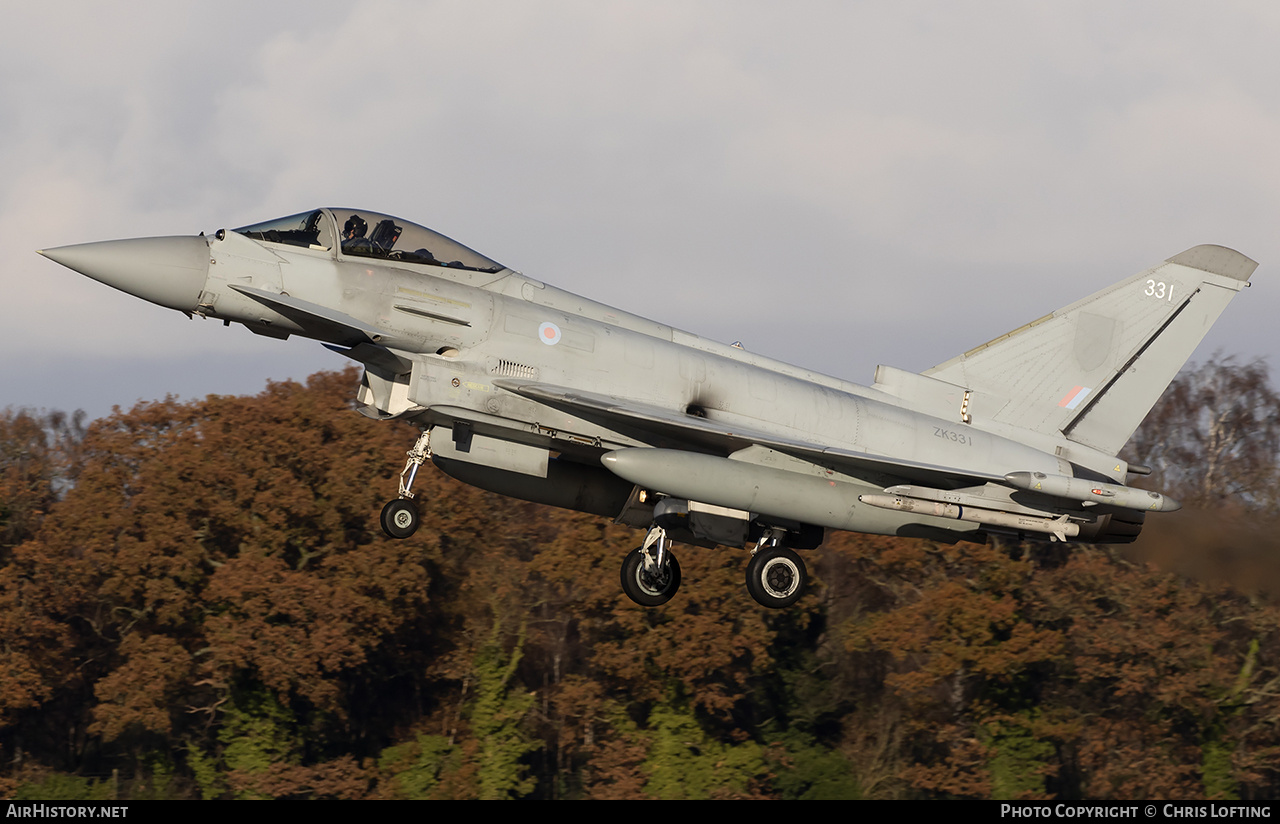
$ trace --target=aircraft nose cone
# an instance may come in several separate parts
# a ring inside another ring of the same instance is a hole
[[[197,237],[162,237],[107,241],[66,246],[38,251],[42,255],[86,276],[130,294],[161,305],[183,311],[191,311],[196,308],[208,274],[209,253],[206,239]]]

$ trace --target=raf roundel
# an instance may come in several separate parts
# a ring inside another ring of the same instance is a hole
[[[549,322],[543,322],[539,328],[539,338],[541,342],[547,345],[555,345],[559,343],[562,335],[560,329],[556,324]]]

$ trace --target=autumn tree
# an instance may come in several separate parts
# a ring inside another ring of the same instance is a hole
[[[809,593],[790,611],[765,610],[745,594],[742,551],[677,547],[686,585],[669,604],[646,610],[618,592],[618,566],[642,534],[603,519],[516,501],[463,485],[426,466],[415,487],[423,526],[407,541],[387,540],[375,522],[417,431],[351,414],[352,371],[273,385],[257,396],[140,404],[78,430],[72,419],[12,413],[0,423],[0,528],[8,530],[0,566],[0,794],[284,798],[523,798],[1270,797],[1280,788],[1275,756],[1280,750],[1280,617],[1265,590],[1190,580],[1109,549],[1031,543],[939,544],[906,538],[837,534],[805,557],[814,578]],[[1166,490],[1189,501],[1265,509],[1274,499],[1273,398],[1255,364],[1184,374],[1134,441]],[[1211,479],[1175,471],[1188,460],[1212,468]],[[1213,384],[1213,414],[1195,402]]]
[[[1124,453],[1134,461],[1152,467],[1151,484],[1185,503],[1201,508],[1224,508],[1231,511],[1251,510],[1280,515],[1280,396],[1270,384],[1268,365],[1261,359],[1239,364],[1234,358],[1217,355],[1182,372],[1165,392],[1134,435]]]
[[[410,664],[400,647],[421,637],[430,580],[428,546],[382,539],[374,521],[382,495],[372,481],[392,479],[412,430],[371,426],[350,411],[351,372],[316,376],[309,387],[275,383],[260,397],[146,404],[95,423],[83,443],[83,463],[75,486],[46,520],[39,538],[16,549],[0,587],[10,631],[0,681],[0,713],[16,722],[8,733],[31,747],[53,719],[77,731],[76,748],[56,754],[59,766],[73,769],[93,761],[99,748],[122,749],[135,763],[166,741],[216,754],[231,746],[213,734],[227,712],[264,688],[298,722],[302,762],[324,763],[334,736],[379,738],[380,714],[358,699]]]
[[[13,547],[33,536],[45,515],[60,496],[73,484],[78,466],[78,446],[84,435],[84,412],[78,412],[73,415],[57,412],[39,414],[26,410],[5,410],[0,416],[0,562],[4,561]]]

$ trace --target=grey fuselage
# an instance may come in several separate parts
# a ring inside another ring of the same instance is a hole
[[[44,253],[105,282],[186,313],[238,323],[269,337],[303,336],[323,341],[365,365],[358,406],[369,417],[405,419],[430,430],[437,465],[468,482],[519,497],[607,515],[636,526],[648,525],[655,493],[721,508],[755,523],[980,541],[986,532],[1016,530],[864,504],[858,498],[913,479],[891,465],[961,468],[973,477],[997,479],[1014,471],[1124,482],[1127,466],[1118,459],[1068,440],[999,424],[942,391],[936,403],[920,402],[929,392],[896,393],[895,385],[929,379],[882,367],[875,388],[862,387],[693,335],[583,298],[498,266],[480,268],[344,253],[332,238],[337,222],[322,226],[321,241],[303,245],[220,231],[215,236],[88,244],[63,250],[143,242],[185,244],[175,258],[194,259],[194,243],[208,248],[205,274],[186,265],[183,285],[151,296],[59,257],[60,249]],[[993,483],[955,483],[948,494],[992,501],[992,508],[1049,518],[1069,514],[1082,525],[1079,539],[1106,540],[1110,509],[1079,507]],[[657,410],[701,427],[684,438],[677,423],[644,424],[636,410]],[[804,454],[742,439],[741,430],[813,446]],[[864,467],[813,457],[823,447],[874,459]],[[573,389],[588,395],[597,410],[615,398],[624,415],[595,414],[569,397]],[[659,450],[613,467],[601,457],[636,448]],[[565,389],[566,402],[552,401],[525,386]],[[714,540],[737,542],[733,531]]]

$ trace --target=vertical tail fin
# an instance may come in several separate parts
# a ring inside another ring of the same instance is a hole
[[[1258,263],[1235,251],[1221,246],[1203,245],[1187,250],[1158,265],[922,373],[995,398],[989,418],[1044,434],[1061,434],[1070,439],[1109,454],[1118,453],[1237,292],[1246,286]]]

